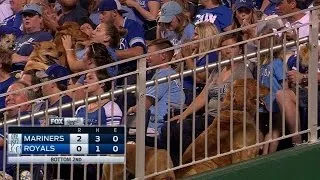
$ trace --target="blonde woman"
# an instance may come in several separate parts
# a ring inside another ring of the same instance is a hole
[[[187,57],[212,50],[218,47],[220,38],[217,35],[216,37],[193,44],[182,49],[182,56],[183,58]],[[216,62],[218,59],[218,52],[212,52],[193,58],[187,59],[185,62],[185,69],[194,69],[197,67],[205,66],[208,61],[208,64]],[[194,35],[192,39],[194,41],[211,37],[219,34],[219,32],[215,25],[214,25],[209,22],[202,22],[196,26]],[[193,94],[193,85],[194,81],[193,76],[189,76],[184,78],[184,91],[186,94],[186,104],[190,104],[192,100]],[[199,85],[204,85],[206,78],[206,71],[196,73],[196,78],[195,82]],[[177,70],[179,71],[179,67]]]

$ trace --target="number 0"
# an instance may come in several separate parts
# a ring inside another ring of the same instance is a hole
[[[118,151],[118,146],[113,146],[113,151],[116,152]]]
[[[118,141],[118,136],[113,136],[113,141],[116,142]]]
[[[83,151],[82,150],[82,147],[81,146],[77,146],[76,150],[79,152]]]

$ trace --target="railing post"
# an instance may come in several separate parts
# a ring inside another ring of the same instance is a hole
[[[310,13],[311,17],[310,22],[311,22],[310,29],[309,40],[311,47],[310,57],[309,61],[308,80],[308,127],[310,130],[309,137],[309,141],[314,143],[317,139],[317,123],[318,107],[317,109],[318,101],[318,81],[317,77],[318,67],[318,41],[319,27],[318,10],[314,10]]]
[[[138,103],[137,101],[136,130],[136,178],[139,179],[144,179],[145,171],[145,123],[146,119],[145,118],[146,111],[145,106],[146,96],[145,98],[146,90],[146,60],[147,59],[143,58],[138,60],[138,65],[137,69],[138,69],[137,90],[137,97]]]

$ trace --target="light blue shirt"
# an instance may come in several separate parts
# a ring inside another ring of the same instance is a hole
[[[153,86],[147,87],[146,92],[146,96],[153,98],[155,103],[150,108],[150,118],[149,122],[148,127],[153,129],[157,128],[157,131],[160,133],[161,126],[165,123],[166,119],[164,119],[164,116],[168,114],[168,107],[169,99],[168,99],[170,96],[170,106],[173,107],[180,107],[180,104],[184,104],[185,100],[185,95],[182,89],[181,81],[178,79],[174,80],[170,80],[170,85],[169,87],[169,82],[162,83],[157,84],[157,86]],[[172,68],[168,68],[164,69],[158,69],[152,79],[153,80],[165,77],[167,77],[176,73]],[[155,120],[157,120],[157,125],[155,121]],[[156,113],[157,110],[157,115]]]
[[[275,99],[276,98],[276,94],[278,90],[282,89],[282,83],[285,78],[283,75],[284,70],[283,69],[283,62],[282,60],[277,58],[278,59],[274,59],[272,63],[262,65],[261,67],[260,74],[260,84],[268,88],[272,88],[272,91],[272,95],[270,92],[264,99],[264,100],[266,107],[269,112],[279,112],[280,111],[277,103]],[[270,105],[272,102],[272,111],[270,109]],[[270,82],[270,78],[272,78],[271,83],[272,83],[272,87],[271,86]],[[271,71],[273,71],[272,73],[271,75]],[[260,108],[260,112],[262,111]]]

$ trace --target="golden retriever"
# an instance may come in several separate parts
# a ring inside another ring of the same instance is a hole
[[[54,43],[56,44],[58,52],[60,53],[60,57],[59,58],[62,66],[67,66],[67,62],[66,57],[65,50],[62,43],[62,39],[61,39],[63,35],[71,35],[73,44],[75,46],[77,42],[81,42],[86,41],[89,39],[89,36],[80,30],[80,25],[75,22],[66,22],[61,26],[57,28],[57,31],[55,35]]]
[[[45,41],[43,42],[33,42],[33,46],[34,48],[31,54],[28,59],[28,61],[25,67],[25,71],[33,69],[41,70],[45,70],[49,66],[56,63],[60,64],[59,57],[59,53],[57,50],[55,43],[54,43],[51,41]]]
[[[231,96],[233,97],[233,118],[232,122],[233,126],[233,140],[232,145],[234,150],[240,149],[257,143],[256,140],[258,135],[259,141],[263,141],[263,136],[261,132],[257,133],[257,128],[255,122],[256,106],[257,98],[265,97],[269,92],[268,88],[264,87],[259,87],[259,97],[257,97],[257,82],[253,79],[247,79],[246,88],[246,98],[244,102],[244,92],[245,82],[243,79],[237,80],[233,83],[233,94],[231,95],[230,89],[228,91],[221,105],[221,111],[219,124],[220,128],[220,153],[225,153],[230,151],[230,135],[231,113],[230,104],[231,106]],[[177,178],[181,178],[193,175],[217,168],[222,167],[253,158],[259,155],[259,151],[260,147],[254,147],[249,149],[237,152],[227,155],[209,160],[180,169],[175,172]],[[205,158],[205,140],[206,132],[202,132],[195,140],[186,150],[183,155],[183,164],[192,162],[192,146],[195,146],[195,160],[200,160]],[[217,155],[218,117],[213,122],[207,129],[207,142],[208,140],[207,148],[208,158]],[[245,137],[246,137],[244,145],[244,123],[246,128]],[[244,122],[244,114],[246,118]],[[244,105],[246,102],[246,109]]]

